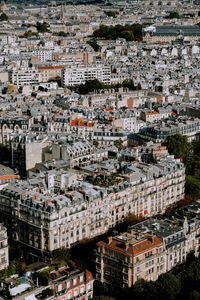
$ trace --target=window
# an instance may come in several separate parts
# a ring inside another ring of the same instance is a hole
[[[59,284],[58,287],[58,291],[59,293],[62,289],[62,284]]]
[[[73,285],[76,285],[77,281],[75,277],[73,280]]]

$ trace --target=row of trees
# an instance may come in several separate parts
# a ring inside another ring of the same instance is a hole
[[[111,17],[116,18],[119,13],[117,12],[119,11],[108,10],[110,11],[104,11],[105,14],[109,17]]]
[[[10,276],[16,274],[22,275],[27,271],[27,267],[25,263],[26,262],[22,262],[18,261],[14,264],[10,264],[6,269],[0,270],[0,280],[2,280],[2,279]]]
[[[27,31],[23,34],[25,35],[20,36],[24,38],[29,38],[35,36],[37,37],[38,36],[38,32],[33,32],[29,30],[30,31]]]
[[[123,25],[125,26],[121,25],[117,24],[119,25],[114,26],[100,25],[99,29],[95,30],[93,34],[94,38],[101,38],[109,40],[115,40],[118,38],[123,38],[127,40],[128,41],[141,41],[142,39],[142,26],[141,24]]]
[[[189,142],[187,136],[184,136],[180,134],[176,134],[176,135],[168,137],[166,141],[166,145],[170,154],[172,154],[177,158],[181,158],[183,161],[185,165],[186,169],[186,184],[185,189],[186,195],[189,195],[198,198],[200,198],[200,141],[195,140],[191,142]]]
[[[88,94],[88,93],[100,90],[111,89],[118,89],[121,87],[125,87],[131,90],[141,90],[141,86],[140,82],[137,86],[134,86],[133,82],[129,80],[124,80],[122,84],[111,85],[107,85],[101,82],[97,79],[92,79],[94,80],[88,80],[83,84],[78,85],[74,86],[68,86],[68,88],[80,94]]]

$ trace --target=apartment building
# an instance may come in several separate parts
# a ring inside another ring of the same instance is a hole
[[[120,113],[120,112],[115,114],[115,119],[113,121],[113,125],[115,128],[119,128],[124,130],[128,130],[131,131],[136,132],[136,114],[135,116],[134,112],[128,111],[129,112]]]
[[[75,133],[76,135],[85,140],[89,140],[92,141],[93,139],[95,127],[95,122],[93,121],[78,119],[76,118],[70,121],[70,131],[73,135]]]
[[[34,134],[15,134],[11,136],[10,144],[11,150],[11,157],[12,167],[17,169],[22,176],[26,176],[27,170],[31,169],[36,165],[34,164],[38,163],[42,162],[43,158],[43,153],[44,149],[48,146],[50,142],[49,141],[48,136],[38,135],[38,136]]]
[[[150,234],[140,234],[132,230],[131,232],[122,234],[114,237],[109,237],[107,242],[103,242],[101,241],[97,243],[96,260],[96,278],[105,284],[124,287],[131,287],[140,279],[155,281],[159,275],[166,272],[165,246],[161,239],[158,236]]]
[[[72,271],[68,270],[65,266],[57,271],[50,272],[50,276],[54,290],[54,295],[52,299],[58,300],[65,299],[63,300],[69,299],[88,300],[93,298],[93,285],[94,279],[92,275],[92,273],[87,270],[80,272],[82,271],[76,270]]]
[[[14,182],[20,179],[19,176],[20,175],[15,174],[13,170],[10,168],[0,164],[0,190],[10,183]]]
[[[38,50],[34,50],[32,53],[34,57],[38,57],[40,61],[41,62],[52,61],[53,57],[53,51],[49,49],[36,49]]]
[[[51,120],[50,118],[48,121],[47,127],[47,131],[50,133],[55,133],[59,134],[64,133],[70,133],[69,117],[59,116],[54,115]]]
[[[151,166],[143,163],[137,163],[134,168],[129,166],[124,176],[119,174],[116,183],[112,186],[106,186],[100,183],[94,185],[81,179],[73,181],[69,184],[60,179],[58,173],[51,182],[51,186],[44,174],[36,178],[32,181],[25,181],[19,184],[8,185],[0,191],[0,221],[10,223],[13,219],[13,225],[10,234],[14,240],[32,249],[36,249],[42,252],[50,252],[57,248],[68,247],[81,240],[86,238],[90,238],[105,233],[108,229],[113,227],[129,213],[133,213],[138,216],[144,216],[149,217],[165,211],[168,206],[182,199],[184,195],[185,173],[184,165],[178,160],[168,160]],[[116,162],[116,166],[120,164]]]
[[[93,145],[88,141],[78,140],[77,142],[75,139],[74,143],[72,140],[70,143],[66,141],[59,140],[59,141],[53,143],[51,149],[51,155],[49,156],[48,150],[47,153],[48,157],[51,158],[59,160],[63,160],[67,162],[68,162],[70,168],[72,168],[75,166],[79,166],[83,163],[90,163],[94,156],[95,149]]]
[[[61,79],[61,75],[63,67],[62,65],[44,65],[42,66],[38,66],[38,71],[41,77],[41,82],[47,82],[51,80],[60,79]]]
[[[177,211],[172,219],[165,218],[161,219],[154,218],[150,218],[130,227],[127,232],[115,237],[109,237],[107,242],[97,242],[96,261],[96,275],[98,280],[107,284],[114,284],[131,287],[138,279],[151,280],[156,280],[160,274],[170,271],[174,267],[178,264],[183,263],[186,259],[187,254],[193,251],[196,257],[199,255],[199,250],[200,242],[199,238],[200,230],[199,209],[199,202],[191,204]],[[157,238],[158,245],[152,244]],[[183,220],[183,211],[185,215]],[[160,250],[157,249],[159,245]]]
[[[163,109],[156,110],[152,110],[144,109],[141,113],[141,119],[146,122],[153,123],[156,121],[163,120],[161,119],[166,119],[172,115],[172,111],[169,109],[161,108]]]
[[[40,74],[37,70],[33,68],[15,69],[13,68],[9,73],[9,81],[15,85],[19,86],[17,87],[23,86],[35,84],[39,84],[42,80],[42,78]]]
[[[162,220],[154,219],[156,218],[151,218],[135,225],[136,226],[132,226],[130,230],[134,230],[140,233],[149,233],[151,232],[159,237],[165,245],[165,270],[168,271],[172,269],[178,263],[183,263],[186,259],[186,255],[189,251],[187,245],[187,239],[186,235],[189,231],[185,231],[184,223],[182,224],[179,222],[174,222],[167,219]]]
[[[191,26],[187,26],[167,25],[162,25],[160,26],[151,26],[144,29],[144,35],[143,40],[147,42],[151,42],[154,43],[159,42],[170,43],[175,40],[179,38],[187,38],[187,40],[194,41],[198,41],[200,37],[200,31],[199,27],[195,25]]]
[[[114,128],[110,127],[106,127],[102,126],[103,127],[98,127],[94,132],[94,139],[98,141],[100,145],[108,145],[113,146],[115,141],[121,141],[123,146],[127,146],[128,139],[127,136],[128,135],[127,132],[121,129]]]
[[[200,220],[191,213],[188,214],[186,210],[193,206],[189,205],[179,211],[176,212],[173,219],[169,219],[165,218],[160,220],[155,218],[151,218],[142,222],[132,226],[129,230],[135,230],[141,233],[148,233],[152,232],[157,235],[161,238],[165,245],[166,257],[166,271],[168,271],[176,265],[185,261],[187,255],[190,251],[194,252],[195,256],[198,256],[199,252],[199,246]],[[182,217],[181,211],[185,211],[185,218]],[[196,204],[199,205],[199,203]]]
[[[90,64],[92,65],[81,65],[65,67],[62,71],[62,75],[61,82],[62,80],[62,85],[71,86],[75,85],[84,84],[88,80],[98,79],[99,81],[104,83],[106,84],[110,84],[111,71],[111,67],[103,64],[94,65]]]
[[[133,147],[131,151],[131,149],[123,149],[120,153],[122,160],[129,162],[134,161],[141,161],[146,163],[150,163],[157,162],[163,160],[167,159],[166,158],[169,154],[167,149],[166,146],[162,146],[161,143],[157,143],[149,142],[142,146]]]
[[[7,230],[1,223],[0,225],[0,270],[7,268],[9,264],[8,247],[8,243]]]
[[[138,134],[141,140],[144,141],[163,142],[167,139],[168,136],[170,136],[174,135],[178,133],[188,136],[188,140],[190,141],[197,138],[200,131],[200,120],[196,118],[190,118],[181,119],[181,118],[174,121],[167,121],[160,124],[156,124],[153,128],[152,126],[139,129],[139,134]]]
[[[19,133],[19,134],[23,133],[28,132],[29,129],[33,122],[33,118],[15,116],[13,117],[1,117],[0,120],[0,143],[4,144],[5,146],[10,140],[10,136],[15,133]]]

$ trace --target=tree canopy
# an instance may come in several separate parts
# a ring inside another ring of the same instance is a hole
[[[141,85],[140,83],[136,86],[134,86],[133,82],[130,80],[124,80],[121,85],[120,83],[113,85],[108,85],[101,82],[97,79],[91,79],[93,80],[88,80],[83,84],[72,86],[67,86],[70,90],[74,90],[76,92],[80,94],[87,94],[96,90],[115,89],[117,92],[120,87],[126,87],[131,90],[139,90],[141,89]]]
[[[78,93],[83,94],[88,94],[89,92],[93,92],[95,90],[103,89],[105,88],[105,84],[104,84],[97,79],[92,79],[94,80],[89,80],[84,83],[86,84],[80,84],[78,88]]]
[[[100,47],[97,43],[95,39],[93,39],[86,42],[93,48],[95,52],[98,52],[100,49]]]
[[[175,12],[170,12],[170,13],[168,17],[168,18],[173,19],[175,18],[178,19],[180,18],[179,13],[174,11]]]
[[[122,150],[123,148],[123,142],[121,140],[117,140],[115,141],[114,142],[114,146],[118,148],[118,150]]]
[[[110,10],[108,11],[104,11],[105,14],[109,17],[111,17],[116,18],[119,13],[116,11]]]
[[[39,33],[43,33],[48,32],[48,27],[49,25],[45,22],[43,23],[37,22],[36,27]]]
[[[166,144],[167,147],[170,154],[172,154],[176,157],[174,158],[184,158],[188,157],[191,149],[191,146],[188,140],[187,136],[181,135],[182,134],[178,134],[171,136],[167,137]]]
[[[8,20],[8,16],[4,13],[3,12],[0,16],[0,21],[7,21]]]
[[[187,136],[182,135],[180,134],[176,134],[176,135],[168,137],[166,141],[166,145],[170,154],[172,154],[177,158],[182,158],[185,165],[186,171],[186,182],[185,189],[186,195],[190,195],[193,197],[200,198],[200,141],[195,140],[190,143],[188,140]]]
[[[27,31],[26,31],[22,37],[27,38],[34,36],[38,36],[38,33],[37,32]]]
[[[142,26],[141,24],[123,25],[125,26],[121,25],[117,24],[119,25],[114,26],[100,25],[99,29],[95,30],[93,34],[94,37],[97,38],[102,38],[110,40],[114,40],[118,38],[124,38],[128,41],[135,41],[133,40],[141,41],[142,39]]]

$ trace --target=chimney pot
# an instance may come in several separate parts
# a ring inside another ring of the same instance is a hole
[[[111,244],[112,240],[112,236],[109,236],[108,239],[108,244]]]

